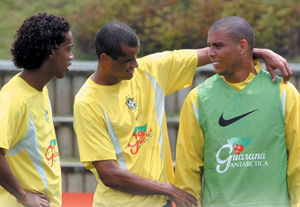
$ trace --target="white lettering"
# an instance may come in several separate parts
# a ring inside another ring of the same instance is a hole
[[[217,165],[216,169],[218,173],[223,173],[227,171],[230,165],[232,159],[232,155],[230,155],[230,153],[231,153],[233,149],[232,145],[228,144],[224,145],[219,149],[219,150],[216,155],[216,160],[219,164],[223,164],[226,163],[225,169],[223,170],[220,169],[220,165]],[[224,149],[226,148],[229,148],[229,154],[228,158],[224,160],[221,160],[219,157],[220,152]]]
[[[233,168],[240,167],[260,167],[268,166],[268,162],[265,160],[266,158],[265,150],[263,153],[249,154],[237,154],[231,155],[232,151],[233,153],[233,148],[231,144],[227,144],[222,146],[219,150],[216,155],[216,160],[218,164],[215,170],[219,173],[225,173],[229,168],[229,167]],[[220,155],[222,150],[224,150],[225,149],[229,149],[228,156],[226,159],[220,159]],[[225,166],[223,170],[220,168],[225,165]]]

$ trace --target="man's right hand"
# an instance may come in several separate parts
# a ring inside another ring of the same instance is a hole
[[[171,200],[181,207],[189,207],[198,206],[197,201],[197,199],[191,194],[187,192],[182,190],[179,188],[175,186],[172,187],[174,187],[173,190],[174,194],[173,192],[169,197]]]
[[[23,199],[19,199],[18,202],[23,205],[27,207],[50,207],[50,200],[46,195],[42,194],[38,194],[28,193],[26,191],[26,195]]]

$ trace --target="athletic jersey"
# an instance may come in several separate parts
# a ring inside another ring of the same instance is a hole
[[[259,63],[255,61],[255,66],[258,76],[251,74],[244,82],[236,84],[229,83],[217,75],[203,82],[201,91],[211,95],[198,97],[198,87],[192,90],[184,103],[181,114],[176,153],[175,185],[198,197],[204,203],[204,207],[217,206],[227,207],[236,206],[258,206],[262,207],[277,206],[300,206],[300,165],[299,160],[300,138],[300,113],[299,109],[300,97],[296,89],[290,84],[284,84],[281,80],[278,91],[271,81],[271,77],[261,70]],[[217,81],[224,82],[212,90],[207,87],[210,83],[218,85]],[[202,98],[201,103],[201,113],[199,114],[199,107],[198,98]],[[291,198],[290,205],[287,190]],[[201,181],[204,174],[204,183]],[[288,153],[287,159],[286,149]]]
[[[1,125],[0,134],[0,146],[3,150],[7,161],[13,173],[21,185],[25,192],[40,193],[47,195],[51,200],[50,207],[61,207],[61,174],[59,154],[56,137],[53,124],[51,108],[47,88],[43,87],[43,92],[40,92],[30,86],[17,74],[2,88],[0,95],[0,121]],[[0,206],[18,207],[22,205],[17,202],[17,199],[0,186]]]
[[[192,81],[198,61],[197,55],[195,50],[182,50],[178,51],[158,53],[144,57],[138,60],[139,67],[135,69],[134,75],[131,80],[124,80],[112,86],[105,86],[96,84],[89,78],[75,97],[74,110],[74,126],[78,141],[81,162],[85,164],[86,168],[93,172],[99,183],[94,196],[94,206],[118,206],[122,207],[131,206],[147,207],[152,206],[162,206],[166,204],[167,197],[158,195],[144,196],[136,196],[112,189],[104,186],[99,177],[92,162],[99,160],[116,160],[119,167],[147,179],[173,183],[174,179],[172,160],[170,151],[164,107],[165,96],[190,85]]]

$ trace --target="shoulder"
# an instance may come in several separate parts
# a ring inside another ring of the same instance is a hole
[[[300,96],[298,91],[292,83],[288,82],[285,84],[282,79],[280,82],[280,90],[281,96],[286,96],[291,98],[292,99],[298,99],[298,100],[300,99],[299,96]]]
[[[194,87],[188,94],[185,100],[185,103],[183,104],[187,105],[187,104],[189,105],[194,103],[197,102],[198,98],[198,86],[196,87]]]
[[[210,87],[214,85],[215,82],[219,81],[223,81],[223,79],[218,75],[216,74],[208,78],[197,86],[198,87],[201,89],[202,88]]]
[[[95,111],[99,111],[101,107],[100,102],[101,97],[96,97],[98,96],[95,88],[92,86],[88,84],[84,84],[77,94],[76,95],[74,101],[74,116],[78,116],[80,114],[90,114],[91,116],[95,114]]]
[[[74,104],[83,103],[87,102],[85,103],[91,102],[91,99],[93,99],[94,95],[96,89],[95,88],[91,83],[90,76],[79,90],[75,96],[75,99]]]
[[[195,59],[196,62],[197,60],[197,54],[196,50],[175,50],[173,51],[167,51],[151,54],[138,59],[138,63],[143,65],[144,64],[148,64],[154,62],[163,62],[175,60],[184,60]]]
[[[5,84],[1,90],[0,95],[0,102],[3,107],[3,104],[7,105],[11,105],[11,107],[19,107],[26,104],[28,99],[28,95],[29,95],[28,91],[24,90],[24,85],[21,81],[20,78],[14,77],[9,81],[9,82]]]

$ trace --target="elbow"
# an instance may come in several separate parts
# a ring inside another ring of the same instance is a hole
[[[104,175],[99,175],[99,177],[102,182],[106,187],[115,188],[117,185],[117,181],[116,176],[110,173],[108,173]]]

